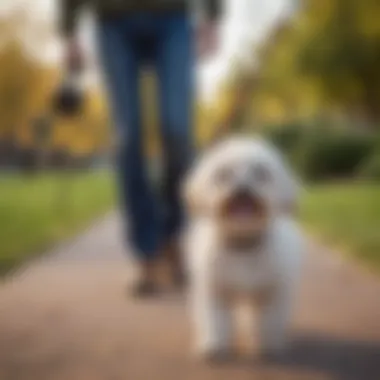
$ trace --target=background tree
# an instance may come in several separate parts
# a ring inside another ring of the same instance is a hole
[[[291,123],[297,120],[302,120],[304,124],[311,120],[342,119],[346,125],[354,124],[356,128],[368,125],[375,129],[380,123],[380,29],[380,3],[376,0],[304,0],[295,14],[291,18],[280,21],[258,47],[252,48],[252,56],[255,63],[248,70],[241,65],[234,65],[234,71],[231,77],[240,78],[240,83],[250,83],[250,95],[245,98],[245,105],[239,108],[240,116],[247,125],[254,125],[278,123]],[[215,111],[219,115],[229,114],[227,110],[219,107],[229,108],[242,94],[242,85],[228,79],[215,104],[219,104]],[[224,101],[228,98],[229,105]]]

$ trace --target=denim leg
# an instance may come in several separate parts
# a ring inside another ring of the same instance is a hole
[[[159,228],[157,214],[153,192],[149,185],[144,158],[140,110],[139,85],[139,56],[128,25],[128,20],[112,20],[98,23],[98,37],[100,58],[105,74],[105,82],[109,95],[111,110],[117,131],[118,152],[117,167],[118,181],[123,214],[127,225],[128,221],[128,235],[139,259],[150,259],[158,252]]]
[[[193,33],[190,18],[185,15],[180,14],[163,17],[162,34],[158,51],[157,64],[161,118],[160,122],[163,144],[163,197],[165,213],[163,237],[166,241],[175,236],[181,226],[183,215],[180,192],[180,183],[192,157],[193,143],[193,92],[194,80],[193,76],[194,66],[193,43]]]

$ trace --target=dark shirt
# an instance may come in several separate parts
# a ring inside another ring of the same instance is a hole
[[[208,19],[215,19],[221,14],[221,4],[222,0],[60,0],[61,8],[61,23],[60,27],[61,31],[64,35],[70,35],[75,32],[77,21],[82,7],[87,6],[94,10],[96,15],[102,18],[111,17],[129,12],[142,11],[163,12],[182,11],[186,12],[189,11],[193,2],[199,4],[201,8],[200,10]]]

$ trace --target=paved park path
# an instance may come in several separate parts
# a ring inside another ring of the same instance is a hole
[[[127,297],[125,290],[128,266],[123,253],[117,216],[111,215],[89,230],[75,241],[60,247],[50,254],[28,265],[0,284],[0,380],[213,380],[327,379],[350,380],[380,380],[380,282],[365,275],[328,253],[312,247],[306,261],[303,284],[294,321],[294,347],[283,362],[270,365],[245,356],[235,362],[212,368],[197,362],[189,353],[189,329],[183,297],[169,293],[156,300],[138,302]]]

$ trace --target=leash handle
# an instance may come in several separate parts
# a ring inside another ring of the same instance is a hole
[[[79,115],[83,110],[85,99],[83,80],[82,72],[77,70],[71,70],[69,69],[64,72],[61,82],[56,91],[53,95],[53,112],[58,115],[66,117],[74,117]]]

